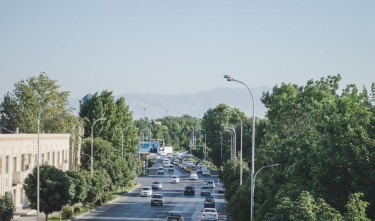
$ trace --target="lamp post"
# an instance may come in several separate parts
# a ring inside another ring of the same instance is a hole
[[[37,152],[37,221],[39,221],[40,201],[40,166],[39,162],[40,156],[40,120],[42,109],[40,108],[38,113],[37,122],[37,130],[38,134],[37,139],[37,143],[38,147]]]
[[[255,173],[254,178],[252,181],[253,183],[252,182],[252,187],[253,187],[251,191],[252,191],[252,195],[254,198],[255,188],[255,183],[257,175],[260,171],[266,168],[275,167],[281,165],[279,164],[274,164],[270,165],[262,167]],[[255,217],[254,211],[254,207],[252,207],[253,211],[252,209],[251,214],[253,214],[253,217]]]
[[[206,161],[206,130],[201,128],[202,129],[199,129],[204,131],[204,138],[205,136],[204,141],[204,150],[203,148],[204,161]]]
[[[243,172],[242,173],[243,169],[242,159],[243,143],[243,123],[241,118],[238,113],[237,114],[234,110],[227,108],[229,109],[225,109],[231,111],[231,112],[236,114],[240,121],[240,186],[242,186],[242,180],[243,180],[242,176]]]
[[[91,164],[91,176],[93,176],[93,131],[95,123],[102,120],[104,120],[107,118],[100,118],[96,120],[95,120],[93,124],[92,123],[91,132],[91,158],[90,156]]]
[[[223,135],[221,131],[214,131],[220,134],[221,138],[221,162],[222,160],[222,149],[223,139]]]
[[[252,163],[251,172],[251,189],[253,189],[253,184],[255,165],[255,109],[254,98],[252,93],[249,87],[243,82],[234,78],[229,75],[224,75],[224,77],[225,79],[226,77],[227,81],[234,81],[244,85],[248,90],[251,96],[252,100],[253,107],[252,111],[253,116],[252,135],[252,152],[251,165]],[[253,212],[254,200],[253,191],[251,191],[250,214],[250,220],[252,221],[253,219]]]
[[[235,129],[232,125],[228,125],[227,128],[231,133],[231,134],[233,137],[233,143],[231,153],[232,151],[232,158],[236,158],[236,133]]]
[[[124,158],[124,143],[123,145],[124,141],[124,132],[126,128],[127,130],[128,126],[127,126],[121,131],[121,133],[122,131],[121,136],[122,134],[121,139],[122,137],[121,142],[122,154],[122,158]]]

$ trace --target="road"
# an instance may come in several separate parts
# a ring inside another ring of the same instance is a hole
[[[149,175],[147,176],[138,177],[136,180],[140,185],[139,187],[110,203],[93,211],[78,217],[74,220],[81,221],[89,220],[94,221],[96,220],[101,221],[105,220],[114,221],[123,221],[127,220],[132,221],[155,221],[166,220],[168,211],[176,210],[183,212],[185,221],[195,221],[200,220],[203,208],[203,204],[205,197],[200,195],[200,187],[206,184],[207,180],[214,180],[217,182],[218,177],[203,177],[200,173],[198,181],[193,181],[189,180],[189,174],[176,166],[175,168],[175,172],[166,172],[165,175],[157,175],[157,168],[162,165],[160,160],[149,170]],[[150,206],[150,197],[141,197],[139,195],[141,187],[150,186],[155,181],[161,181],[163,184],[163,190],[154,190],[154,193],[161,193],[164,197],[164,206]],[[219,220],[227,220],[225,213],[226,204],[224,202],[223,194],[219,194],[214,190],[212,195],[215,197],[216,207],[219,213]],[[196,186],[196,194],[193,196],[184,196],[183,191],[185,186],[190,184]],[[180,184],[171,184],[170,179],[172,174],[177,174],[180,178]]]

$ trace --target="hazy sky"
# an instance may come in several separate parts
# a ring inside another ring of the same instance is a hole
[[[216,0],[132,0],[106,1],[102,0],[42,1],[10,1],[0,0],[0,96],[14,89],[14,83],[43,72],[59,82],[63,90],[70,90],[72,96],[80,98],[88,92],[94,92],[106,89],[113,90],[116,95],[129,92],[142,93],[150,92],[168,94],[191,93],[218,87],[243,87],[237,83],[224,81],[223,74],[229,74],[243,81],[250,87],[267,86],[272,87],[283,82],[288,82],[304,85],[308,79],[317,79],[330,75],[342,74],[343,79],[342,84],[356,83],[360,88],[375,81],[375,0],[362,0],[260,0],[256,1]]]

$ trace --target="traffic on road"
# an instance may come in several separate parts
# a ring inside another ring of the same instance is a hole
[[[167,162],[166,158],[157,159],[154,165],[148,169],[148,174],[137,178],[136,181],[140,185],[138,187],[120,197],[106,205],[80,216],[75,219],[80,221],[87,220],[140,220],[149,221],[170,220],[179,221],[216,220],[227,220],[226,211],[226,203],[222,192],[215,188],[215,183],[218,184],[218,179],[217,175],[207,175],[203,176],[201,171],[194,170],[186,170],[183,165],[177,163],[176,159],[170,158],[171,162]]]

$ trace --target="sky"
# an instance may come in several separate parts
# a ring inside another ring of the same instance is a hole
[[[116,95],[127,93],[149,93],[170,94],[193,93],[220,87],[244,87],[238,83],[225,81],[223,75],[228,74],[242,81],[251,88],[265,86],[271,87],[285,83],[304,85],[311,79],[317,80],[323,77],[340,74],[343,79],[341,85],[354,84],[361,88],[375,82],[375,0],[316,0],[312,1],[304,0],[187,0],[116,0],[105,1],[101,0],[31,1],[14,0],[10,1],[0,0],[0,96],[13,89],[16,82],[44,72],[52,79],[56,80],[63,90],[70,91],[72,97],[82,98],[85,94],[111,90]]]

